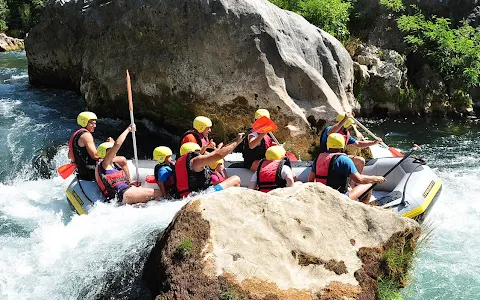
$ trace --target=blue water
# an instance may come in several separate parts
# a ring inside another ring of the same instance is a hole
[[[140,265],[153,244],[157,232],[166,226],[183,203],[150,203],[147,209],[137,209],[130,206],[118,207],[108,204],[99,205],[87,216],[72,215],[66,202],[64,192],[69,182],[56,175],[55,168],[68,162],[66,142],[76,127],[76,115],[86,108],[79,95],[70,92],[32,88],[28,84],[25,53],[0,53],[0,193],[0,299],[92,299],[110,288],[118,292],[112,298],[120,298],[132,292],[140,274]],[[364,120],[366,125],[389,143],[407,151],[415,142],[423,147],[421,154],[445,183],[442,194],[427,219],[436,227],[430,239],[418,253],[408,286],[402,292],[406,299],[480,299],[480,202],[478,198],[480,191],[480,167],[478,134],[480,126],[472,122],[452,122],[445,120]],[[137,123],[138,129],[137,139],[140,146],[139,157],[150,157],[154,147],[162,144],[173,145],[176,141],[149,121],[142,120]],[[110,136],[115,138],[128,124],[122,121],[102,118],[98,122],[96,137],[97,144]],[[128,140],[121,150],[121,154],[132,157],[132,143]]]

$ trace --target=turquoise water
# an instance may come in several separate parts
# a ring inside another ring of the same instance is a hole
[[[0,299],[93,299],[107,290],[115,290],[114,299],[124,298],[128,295],[134,294],[140,274],[140,266],[151,247],[158,231],[166,226],[183,203],[150,203],[147,209],[137,209],[131,206],[118,207],[108,204],[100,205],[87,216],[72,215],[65,199],[64,191],[69,182],[58,177],[54,170],[59,166],[68,162],[66,142],[75,127],[77,112],[85,108],[78,95],[66,91],[35,89],[28,86],[25,53],[0,53],[0,156],[2,163],[0,167]],[[480,167],[478,134],[480,126],[471,122],[455,123],[444,120],[365,120],[365,125],[391,143],[406,151],[415,142],[423,147],[421,154],[444,181],[444,190],[428,218],[435,228],[429,242],[418,252],[411,275],[412,279],[403,293],[406,299],[478,299],[480,294],[480,203],[477,197],[480,191],[479,176]],[[150,157],[150,150],[161,144],[173,145],[175,140],[146,120],[137,122],[139,129],[137,137],[140,147],[139,157]],[[110,136],[115,138],[128,124],[119,120],[103,119],[98,122],[96,137],[98,143]],[[128,141],[122,148],[122,154],[131,157],[132,144]]]

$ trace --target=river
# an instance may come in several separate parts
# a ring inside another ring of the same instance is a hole
[[[27,64],[24,52],[0,53],[0,216],[0,299],[94,299],[106,291],[115,291],[110,297],[116,299],[130,297],[144,298],[144,290],[138,282],[142,264],[153,245],[156,235],[169,223],[184,201],[166,203],[152,202],[144,210],[129,206],[116,207],[110,204],[100,204],[87,216],[79,216],[72,213],[65,199],[65,190],[69,182],[58,176],[55,171],[57,167],[68,162],[66,142],[76,127],[76,115],[85,108],[80,97],[74,93],[57,90],[31,88],[28,83]],[[442,194],[427,219],[435,227],[430,239],[422,246],[415,259],[408,286],[401,292],[406,299],[477,299],[480,294],[480,203],[477,199],[480,189],[479,178],[480,160],[476,155],[480,147],[478,136],[480,126],[472,122],[452,122],[445,120],[365,120],[365,124],[389,142],[406,151],[415,142],[423,147],[421,155],[445,182]],[[173,146],[175,139],[149,121],[139,120],[137,137],[140,158],[149,158],[154,147],[163,144]],[[96,142],[100,143],[109,136],[116,138],[129,123],[102,117],[97,124]],[[130,158],[132,145],[127,141],[120,152]]]

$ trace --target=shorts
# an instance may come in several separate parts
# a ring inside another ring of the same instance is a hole
[[[124,193],[131,187],[126,187],[126,188],[119,190],[116,195],[117,195],[117,201],[121,203],[122,201],[123,203],[123,199]]]

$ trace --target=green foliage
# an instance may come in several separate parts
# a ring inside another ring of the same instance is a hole
[[[0,32],[2,32],[6,30],[7,28],[7,24],[8,10],[6,0],[0,0]]]
[[[341,40],[346,40],[349,36],[347,25],[349,21],[351,5],[350,1],[338,0],[271,0],[269,1],[281,8],[295,12],[301,15],[311,23],[324,30]]]
[[[451,88],[456,89],[466,90],[480,85],[480,28],[474,28],[463,22],[459,28],[451,28],[451,23],[449,19],[433,17],[430,21],[418,10],[415,15],[411,16],[403,15],[397,21],[399,29],[406,34],[405,40],[412,50],[419,52],[427,58],[432,66],[436,68],[447,82]]]
[[[185,239],[178,245],[173,254],[174,257],[178,259],[181,259],[187,256],[191,252],[193,248],[193,244],[191,239],[187,238],[188,239]]]
[[[403,4],[402,0],[380,0],[380,4],[381,4],[390,10],[394,12],[401,12],[405,10],[405,6]]]
[[[48,0],[0,0],[0,31],[4,31],[8,30],[9,35],[18,37],[22,37],[38,22],[45,5]]]
[[[392,279],[381,277],[380,277],[378,281],[377,299],[382,300],[403,300],[403,297],[401,295],[398,291],[398,284]]]
[[[466,107],[470,107],[474,104],[473,103],[471,96],[467,93],[461,90],[456,90],[453,94],[453,95],[450,99],[450,103],[454,108],[459,109]]]

